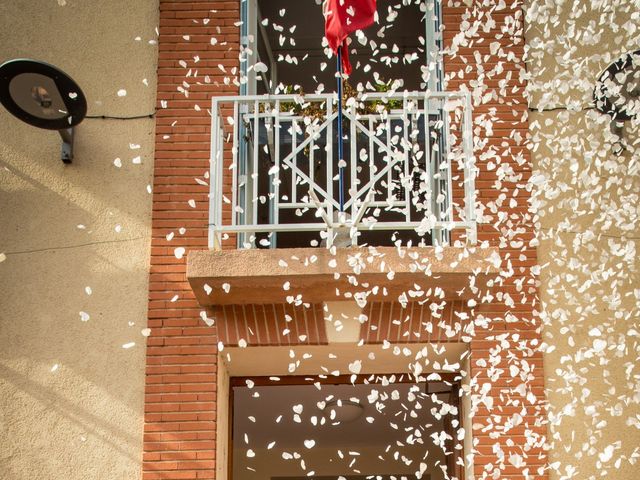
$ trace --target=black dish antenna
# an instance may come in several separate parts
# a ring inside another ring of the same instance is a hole
[[[628,147],[623,137],[624,122],[632,119],[640,115],[640,49],[623,55],[604,70],[598,77],[594,93],[595,109],[611,117],[611,130],[619,139],[614,151],[619,155]]]
[[[27,59],[13,59],[0,65],[0,101],[9,112],[24,122],[39,128],[51,130],[57,130],[62,138],[62,149],[61,158],[64,163],[71,163],[73,156],[74,127],[80,123],[85,117],[87,112],[87,104],[85,96],[76,82],[69,76],[58,68],[43,62]]]

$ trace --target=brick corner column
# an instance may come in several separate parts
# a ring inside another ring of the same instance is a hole
[[[186,279],[186,260],[189,249],[207,249],[208,213],[208,180],[211,119],[209,113],[212,95],[237,93],[237,86],[224,80],[229,75],[218,67],[223,64],[228,72],[238,66],[240,1],[208,1],[160,0],[156,125],[148,320],[151,333],[147,343],[142,479],[147,480],[215,479],[216,430],[217,338],[216,326],[209,326],[202,320],[200,308]]]
[[[501,269],[511,274],[498,279],[491,290],[492,300],[477,307],[475,313],[488,319],[484,327],[476,327],[471,346],[472,410],[474,430],[474,474],[476,479],[497,478],[542,480],[547,478],[547,421],[541,346],[542,338],[536,278],[531,269],[537,264],[537,251],[531,242],[535,235],[533,220],[529,211],[530,192],[525,188],[532,171],[532,163],[526,142],[528,130],[526,86],[520,74],[524,67],[524,14],[521,2],[514,2],[499,10],[495,3],[474,0],[469,8],[461,2],[443,2],[446,90],[454,91],[463,87],[473,92],[473,108],[478,176],[476,183],[479,201],[485,205],[493,203],[499,212],[509,214],[501,224],[502,230],[488,224],[478,226],[478,239],[500,248]],[[509,174],[499,178],[496,167],[503,167]],[[495,24],[485,31],[490,18]],[[487,128],[482,122],[491,122],[493,128]]]

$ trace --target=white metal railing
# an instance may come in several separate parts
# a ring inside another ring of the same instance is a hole
[[[442,93],[405,92],[401,93],[367,93],[345,101],[343,135],[345,158],[339,162],[335,153],[338,139],[336,124],[337,95],[266,95],[213,97],[212,102],[209,244],[213,248],[219,248],[224,237],[232,233],[238,234],[239,246],[277,246],[277,232],[319,232],[329,246],[339,234],[357,244],[359,232],[379,230],[413,230],[422,235],[429,234],[434,243],[447,243],[452,229],[465,229],[469,242],[476,242],[475,201],[475,168],[470,95],[465,92]],[[341,165],[344,169],[344,205],[340,209],[338,172]]]

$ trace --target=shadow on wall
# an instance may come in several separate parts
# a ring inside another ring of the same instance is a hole
[[[139,331],[146,326],[146,307],[150,234],[149,230],[151,197],[145,188],[151,181],[152,143],[140,137],[153,137],[153,121],[109,122],[81,125],[78,132],[77,159],[73,165],[64,165],[58,158],[60,144],[56,133],[35,129],[12,118],[12,140],[0,142],[0,251],[7,256],[1,265],[0,284],[4,293],[0,315],[0,356],[7,359],[27,356],[32,360],[52,364],[58,362],[68,365],[90,382],[122,395],[126,402],[140,402],[143,382],[143,354],[121,349],[123,344],[135,341],[138,349],[144,348],[145,339]],[[122,388],[121,373],[126,368],[133,369],[139,385]],[[139,139],[141,147],[133,151],[128,148],[130,139]],[[113,155],[120,155],[124,159],[121,169],[113,164]],[[90,314],[89,322],[81,322],[80,311]],[[134,154],[141,157],[141,164],[134,164],[130,159]],[[138,398],[132,398],[131,390],[138,390]]]
[[[64,165],[59,158],[60,142],[57,134],[23,124],[5,112],[1,112],[0,117],[10,123],[11,138],[0,142],[0,194],[3,198],[0,216],[9,220],[20,215],[19,228],[24,228],[24,223],[31,227],[25,234],[13,235],[11,228],[0,233],[0,248],[8,249],[6,244],[32,242],[47,237],[50,243],[57,238],[46,234],[59,234],[66,239],[73,235],[85,237],[90,233],[124,237],[148,227],[151,198],[146,186],[152,184],[153,132],[153,119],[137,120],[134,126],[130,122],[103,120],[93,121],[87,120],[76,129],[76,159],[72,165]],[[119,223],[123,229],[119,232],[114,228]],[[78,225],[85,225],[84,231],[78,230]]]
[[[126,408],[141,414],[144,379],[144,358],[146,338],[140,332],[146,326],[145,305],[140,302],[140,293],[146,290],[147,271],[143,262],[137,261],[135,268],[123,269],[112,260],[114,256],[125,258],[129,255],[140,258],[146,253],[148,239],[116,244],[47,250],[39,252],[9,255],[1,266],[0,291],[10,292],[2,301],[2,311],[0,315],[0,363],[15,365],[22,375],[32,378],[32,374],[55,375],[50,371],[56,364],[72,373],[64,378],[70,383],[58,386],[58,394],[73,401],[83,396],[94,411],[101,401],[95,397],[108,396],[114,401],[110,411]],[[7,414],[22,416],[20,405],[11,406],[7,402]],[[92,289],[92,295],[85,294],[86,286]],[[131,349],[122,347],[132,344]]]
[[[135,462],[140,460],[136,454],[139,440],[136,436],[128,433],[124,430],[100,417],[93,414],[77,404],[56,393],[51,389],[30,380],[24,375],[0,364],[0,380],[12,385],[16,389],[25,393],[42,404],[49,411],[54,411],[61,417],[75,424],[88,434],[92,434],[102,442]],[[6,396],[8,389],[3,387]],[[114,441],[121,440],[121,442]]]

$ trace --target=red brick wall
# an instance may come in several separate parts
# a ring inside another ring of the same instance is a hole
[[[207,326],[200,317],[201,312],[185,276],[185,257],[179,259],[173,254],[176,248],[207,249],[208,187],[198,184],[194,178],[206,180],[204,176],[209,167],[210,97],[216,94],[237,94],[237,87],[224,85],[224,74],[217,66],[222,63],[228,70],[238,65],[239,28],[233,24],[239,20],[239,3],[235,1],[200,1],[160,0],[158,80],[157,92],[158,110],[156,125],[151,259],[148,326],[153,330],[147,344],[143,479],[209,479],[215,477],[216,383],[217,337],[216,328]],[[219,41],[214,47],[211,43],[212,35]],[[188,204],[189,200],[195,200],[195,209]],[[166,238],[171,232],[174,236],[170,241]],[[207,74],[212,83],[204,82]],[[179,228],[187,229],[182,235]]]
[[[440,305],[435,310],[431,310],[430,303],[410,302],[405,306],[397,302],[369,302],[364,312],[368,319],[361,329],[361,337],[365,343],[381,343],[386,340],[391,343],[437,343],[460,342],[463,336],[469,336],[469,321],[471,312],[464,301],[447,301],[433,302]]]
[[[213,328],[206,325],[185,277],[185,256],[178,260],[174,254],[175,248],[207,249],[208,187],[195,182],[209,169],[210,96],[218,94],[237,94],[236,86],[224,86],[220,63],[228,70],[238,66],[239,38],[239,1],[160,1],[158,99],[153,209],[153,227],[148,324],[153,334],[148,338],[146,379],[143,479],[206,479],[215,477],[217,340],[235,343],[225,312]],[[496,169],[489,169],[487,160],[479,161],[480,177],[476,183],[481,201],[495,201],[502,192],[506,198],[500,208],[514,217],[497,229],[490,225],[480,226],[479,239],[501,247],[505,270],[509,264],[514,273],[492,289],[492,300],[479,304],[474,312],[491,319],[486,325],[476,324],[471,356],[474,393],[478,396],[483,383],[491,383],[490,395],[496,400],[492,408],[478,406],[473,423],[491,428],[472,432],[477,442],[475,462],[476,478],[493,478],[493,469],[501,470],[501,478],[525,478],[525,469],[498,460],[494,445],[500,445],[508,458],[510,452],[522,454],[527,444],[525,464],[531,478],[546,478],[536,472],[546,462],[541,440],[545,434],[542,359],[534,347],[540,336],[534,312],[537,292],[530,267],[536,263],[535,248],[529,244],[533,237],[533,226],[527,212],[528,193],[522,188],[532,171],[527,147],[510,137],[515,130],[524,138],[527,132],[526,105],[519,76],[523,56],[522,19],[519,3],[508,2],[506,9],[491,12],[497,26],[470,39],[473,43],[446,57],[445,70],[450,74],[471,64],[471,71],[447,84],[450,91],[480,76],[473,52],[490,56],[480,59],[485,73],[502,61],[504,72],[483,80],[488,89],[484,93],[496,92],[488,101],[474,106],[474,120],[494,117],[492,132],[480,127],[476,133],[482,142],[478,154],[493,151],[493,161],[510,165],[520,177],[517,181],[497,183]],[[472,8],[444,5],[445,42],[448,49],[469,11],[471,23],[496,7],[478,7],[482,2],[477,1]],[[490,54],[490,43],[497,41],[512,57],[499,58]],[[526,380],[510,378],[509,366],[528,369]],[[371,319],[392,306],[379,304],[370,306]],[[381,341],[374,329],[363,334],[368,342]],[[527,388],[524,396],[514,389],[524,382]],[[522,414],[523,421],[511,427],[516,415]],[[519,232],[505,239],[508,229]],[[215,46],[209,41],[213,35],[219,41]],[[497,439],[492,438],[491,432],[501,432]],[[514,304],[509,306],[507,294],[513,298]],[[325,343],[319,332],[316,342]],[[195,200],[195,209],[188,204],[189,200]],[[263,343],[257,336],[252,343]],[[397,329],[399,341],[402,337],[401,329]]]
[[[249,346],[326,345],[327,341],[323,308],[322,304],[316,304],[308,306],[295,306],[288,304],[272,304],[260,305],[250,304],[248,305],[231,305],[216,307],[212,312],[216,318],[219,340],[226,346],[238,345],[242,339]]]
[[[495,470],[500,472],[499,478],[536,479],[545,478],[546,455],[543,447],[546,434],[544,384],[541,353],[538,349],[541,340],[540,323],[535,311],[538,306],[536,280],[530,268],[537,263],[535,244],[530,243],[534,237],[534,227],[528,204],[530,197],[526,184],[531,175],[532,165],[526,142],[528,132],[527,105],[521,73],[525,69],[522,1],[508,1],[503,9],[498,9],[499,2],[474,0],[470,8],[457,1],[448,1],[443,7],[445,53],[446,90],[465,88],[475,93],[473,111],[479,173],[476,183],[479,199],[485,204],[498,201],[501,194],[505,197],[498,205],[499,211],[508,213],[508,219],[499,222],[494,213],[491,222],[479,226],[478,239],[499,247],[503,262],[501,269],[510,275],[500,275],[491,290],[492,300],[480,303],[475,310],[476,314],[488,318],[486,326],[476,326],[471,348],[471,364],[472,390],[478,397],[483,384],[491,384],[490,394],[494,400],[492,409],[480,404],[475,412],[473,437],[477,442],[474,469],[476,478],[494,478]],[[499,460],[496,450],[499,445],[507,459],[511,453],[522,455],[524,466],[517,468],[506,460]],[[513,178],[499,178],[497,169],[501,164],[513,169]],[[509,367],[517,367],[521,375],[512,378]],[[455,47],[454,39],[460,40],[463,35],[465,40]],[[499,50],[490,51],[494,42],[499,44]],[[485,128],[484,121],[490,121],[491,128]],[[484,30],[494,20],[496,26]]]

